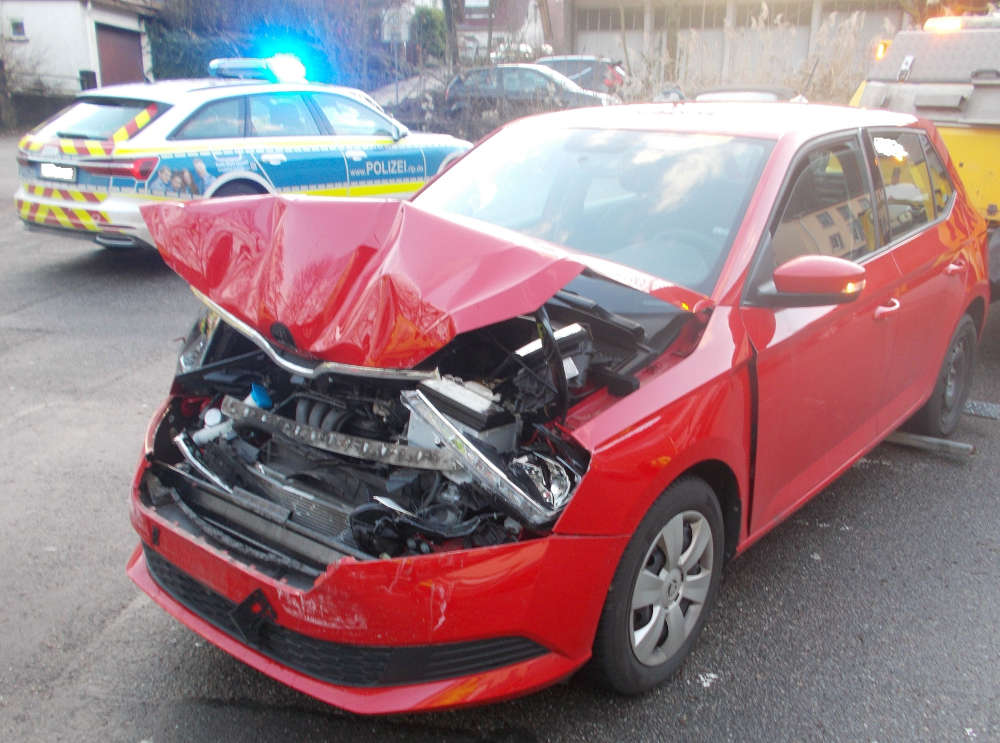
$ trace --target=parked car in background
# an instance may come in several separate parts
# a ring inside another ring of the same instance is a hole
[[[589,55],[563,55],[559,56],[545,56],[536,60],[536,64],[545,65],[559,72],[572,80],[582,87],[589,90],[614,95],[620,95],[623,87],[628,79],[628,75],[620,61],[613,61],[607,58]]]
[[[142,204],[161,199],[186,200],[208,197],[268,193],[299,193],[350,196],[407,196],[421,187],[447,160],[466,152],[471,143],[446,135],[411,133],[359,89],[303,83],[280,83],[251,79],[210,78],[112,86],[83,93],[67,108],[20,139],[18,150],[20,186],[14,198],[19,216],[26,225],[88,237],[105,246],[120,248],[152,244],[138,209]],[[243,70],[256,60],[236,60]]]
[[[127,567],[131,578],[171,615],[240,660],[307,694],[358,713],[399,712],[498,701],[552,684],[590,663],[594,676],[619,693],[640,693],[670,677],[693,647],[718,593],[723,565],[785,519],[906,420],[929,435],[947,435],[959,424],[987,311],[985,232],[932,125],[910,115],[827,106],[677,103],[567,111],[524,119],[497,131],[407,202],[325,201],[285,197],[143,208],[164,260],[190,284],[206,306],[181,351],[176,377],[149,428],[130,497],[131,520],[141,540]]]
[[[544,65],[532,64],[502,64],[494,66],[470,69],[454,77],[446,89],[445,102],[450,112],[498,110],[502,121],[533,113],[576,107],[609,105],[618,102],[613,96],[584,89],[563,75]]]

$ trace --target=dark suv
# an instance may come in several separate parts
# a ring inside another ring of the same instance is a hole
[[[582,87],[594,91],[618,96],[628,77],[620,62],[601,57],[589,55],[564,55],[543,57],[536,60],[536,64],[547,66],[559,72],[572,80]]]

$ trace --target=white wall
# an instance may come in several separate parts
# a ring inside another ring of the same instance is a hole
[[[11,59],[12,85],[15,89],[44,87],[47,91],[68,94],[80,92],[79,70],[92,70],[97,74],[100,85],[100,68],[97,49],[96,23],[142,32],[143,28],[137,14],[90,6],[75,0],[6,0],[0,4],[0,21],[3,33],[3,56]],[[19,19],[24,22],[25,40],[16,40],[10,37],[10,19]],[[143,34],[144,64],[149,70],[148,46]]]
[[[92,56],[85,21],[86,8],[76,0],[49,0],[44,2],[3,2],[0,11],[4,41],[4,56],[11,59],[12,86],[16,89],[43,87],[54,92],[71,93],[79,91],[79,69],[95,69],[96,55]],[[14,18],[24,22],[25,40],[15,40],[10,37],[10,22]]]

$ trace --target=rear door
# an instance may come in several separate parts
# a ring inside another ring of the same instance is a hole
[[[873,130],[866,133],[876,183],[876,202],[883,216],[883,242],[899,267],[902,278],[898,299],[899,308],[890,319],[894,326],[894,344],[886,380],[887,401],[883,427],[895,427],[919,406],[933,387],[952,333],[962,312],[966,294],[965,281],[971,268],[960,253],[972,237],[947,220],[954,202],[954,189],[941,160],[923,134],[910,130]]]
[[[756,473],[750,526],[752,533],[771,526],[840,472],[850,460],[871,445],[879,433],[878,421],[893,330],[885,315],[899,303],[893,298],[900,272],[889,251],[879,249],[873,211],[872,192],[860,137],[855,133],[821,141],[800,154],[768,231],[769,241],[754,276],[766,282],[775,267],[803,254],[829,255],[856,261],[867,269],[866,285],[859,298],[845,304],[817,307],[743,307],[743,317],[757,356],[758,412]]]
[[[261,177],[255,160],[246,151],[245,127],[246,117],[246,97],[233,96],[204,103],[168,136],[169,144],[162,150],[157,169],[146,182],[145,189],[148,196],[178,199],[188,199],[210,195],[219,185],[233,178],[248,175]]]

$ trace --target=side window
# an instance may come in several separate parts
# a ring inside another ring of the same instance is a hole
[[[383,117],[376,112],[361,104],[345,97],[333,94],[315,94],[313,97],[328,121],[335,134],[342,135],[368,135],[391,136],[395,134],[393,126]]]
[[[827,255],[856,260],[875,250],[875,235],[871,201],[863,169],[863,160],[856,140],[852,140],[821,146],[809,153],[796,169],[792,187],[785,201],[781,215],[772,235],[772,247],[776,267],[799,255]]]
[[[885,195],[887,228],[883,237],[886,243],[934,219],[934,207],[928,169],[925,161],[923,148],[919,136],[914,133],[884,132],[875,132],[870,135],[875,157],[876,168]]]
[[[550,80],[544,76],[533,70],[517,68],[507,68],[504,73],[504,86],[506,90],[534,95],[543,93],[547,90]]]
[[[235,97],[217,101],[204,105],[187,119],[172,136],[173,139],[201,139],[243,137],[244,133],[244,97]]]
[[[479,93],[494,92],[497,87],[496,71],[493,69],[480,69],[468,72],[464,79],[465,86],[474,93]]]
[[[924,143],[927,163],[931,174],[931,183],[936,216],[940,216],[950,207],[954,197],[954,189],[947,170],[933,146],[924,139]]]
[[[318,126],[300,94],[275,93],[250,96],[249,101],[250,108],[251,136],[304,136],[320,134]]]

